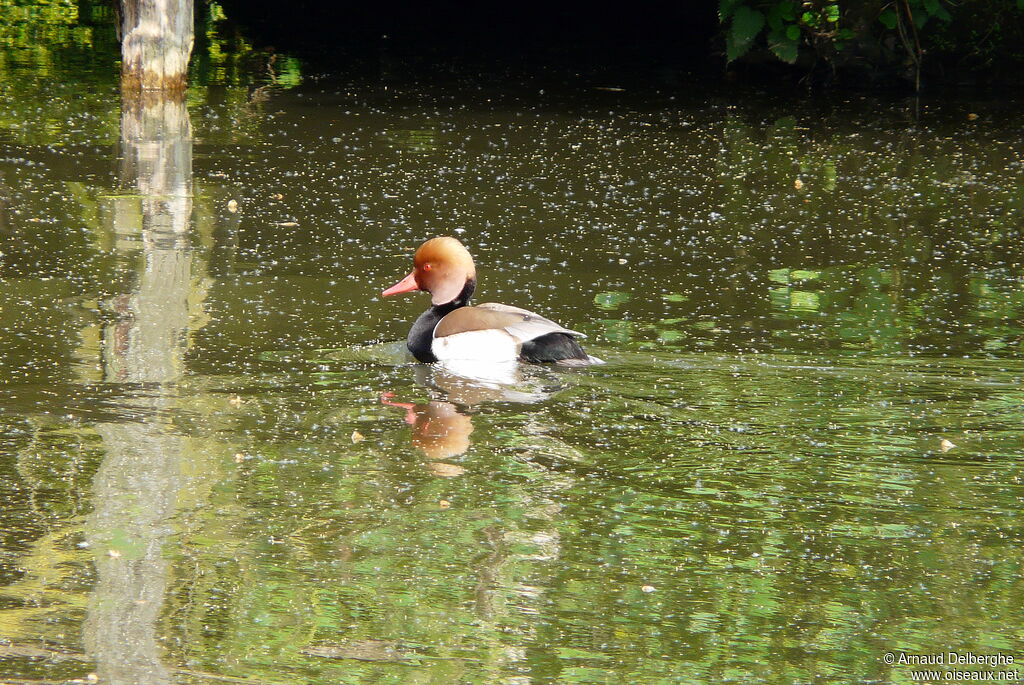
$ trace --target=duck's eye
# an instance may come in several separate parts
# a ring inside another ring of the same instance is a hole
[[[433,267],[434,266],[430,263],[426,263],[422,267],[424,271],[430,271]]]

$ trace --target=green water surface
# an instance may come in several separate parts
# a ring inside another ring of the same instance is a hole
[[[180,112],[123,114],[114,80],[72,78],[83,66],[44,68],[14,47],[6,51],[0,121],[0,681],[16,683],[643,683],[911,683],[912,666],[886,663],[886,653],[1010,655],[1024,662],[1024,427],[1024,242],[1024,136],[1019,103],[1003,99],[772,98],[755,93],[606,90],[582,84],[553,91],[475,83],[429,87],[340,78],[196,86]],[[524,368],[513,386],[484,385],[409,362],[400,341],[427,299],[378,297],[406,273],[418,242],[440,233],[459,236],[477,257],[482,299],[529,307],[587,334],[587,349],[609,363],[586,369]],[[966,665],[959,670],[1006,671],[1013,666]]]

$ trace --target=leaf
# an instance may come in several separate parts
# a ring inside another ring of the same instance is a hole
[[[731,17],[732,17],[736,9],[744,0],[720,0],[719,5],[719,18],[722,23],[726,22]]]
[[[730,63],[745,54],[749,49],[751,44],[765,24],[765,17],[763,13],[745,6],[741,6],[736,9],[727,39],[727,58]]]
[[[795,24],[791,24],[786,28],[786,32],[785,34],[788,39],[792,41],[798,41],[800,37],[800,30],[799,26]]]
[[[887,28],[891,30],[896,27],[898,20],[896,12],[891,8],[886,10],[879,15],[878,20]]]
[[[938,18],[944,21],[951,21],[951,16],[944,6],[941,4],[940,0],[924,0],[924,6],[929,14]]]
[[[832,23],[838,23],[840,18],[840,14],[838,5],[834,4],[830,4],[825,7],[825,14],[828,21]]]
[[[924,27],[931,17],[932,16],[925,11],[920,11],[913,13],[913,22],[916,28],[920,30],[924,28]]]
[[[796,7],[792,0],[781,0],[769,8],[766,18],[769,27],[773,30],[782,30],[785,24],[794,22],[796,14]]]
[[[788,35],[780,32],[773,32],[769,37],[768,41],[770,50],[781,60],[787,63],[792,64],[796,62],[798,55],[798,45],[797,41],[789,38]]]

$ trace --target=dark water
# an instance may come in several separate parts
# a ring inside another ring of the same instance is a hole
[[[918,102],[873,97],[777,98],[745,93],[470,86],[441,89],[325,79],[296,87],[196,86],[185,107],[122,108],[114,84],[37,70],[22,80],[5,71],[0,131],[0,679],[18,682],[205,683],[437,683],[912,682],[912,666],[885,663],[885,653],[1024,655],[1022,581],[1024,265],[1024,131],[1017,101],[957,99]],[[437,234],[457,235],[477,257],[483,299],[529,306],[589,336],[587,348],[609,363],[583,371],[526,367],[511,387],[480,384],[407,362],[400,342],[426,298],[378,298],[406,272],[418,242]]]

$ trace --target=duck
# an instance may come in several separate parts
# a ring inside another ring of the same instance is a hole
[[[416,319],[407,337],[407,347],[417,361],[425,363],[466,360],[477,362],[506,363],[510,362],[551,363],[566,366],[585,366],[604,362],[586,353],[578,341],[584,335],[526,309],[497,303],[469,304],[477,285],[475,263],[468,249],[456,238],[443,236],[427,240],[415,252],[413,270],[399,282],[382,292],[383,297],[417,291],[427,291],[431,297],[431,306]]]

